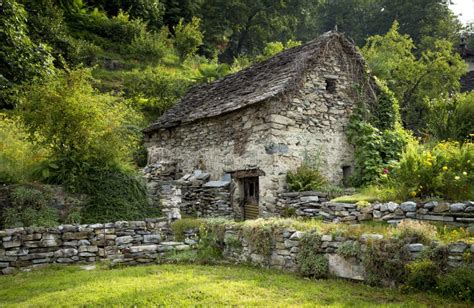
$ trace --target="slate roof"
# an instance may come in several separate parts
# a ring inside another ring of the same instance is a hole
[[[261,102],[296,88],[307,67],[316,62],[319,53],[334,40],[338,40],[345,51],[363,63],[364,61],[352,42],[341,33],[330,31],[307,43],[284,51],[265,61],[257,63],[247,68],[211,83],[199,85],[190,89],[177,104],[170,109],[154,123],[144,130],[145,133],[150,133],[161,128],[169,128],[200,119],[213,117],[243,108],[247,106]]]

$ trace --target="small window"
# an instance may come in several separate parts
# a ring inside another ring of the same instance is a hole
[[[343,184],[346,188],[347,187],[350,185],[350,179],[352,172],[351,166],[344,166],[342,167],[343,177]]]
[[[326,91],[329,93],[335,93],[336,91],[336,79],[329,78],[327,79],[326,80]]]

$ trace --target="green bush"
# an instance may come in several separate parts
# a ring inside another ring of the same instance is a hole
[[[403,282],[406,276],[406,269],[404,265],[411,257],[409,252],[405,246],[405,241],[389,239],[387,240],[382,240],[372,241],[368,243],[366,250],[362,258],[363,264],[367,272],[367,282],[372,285],[387,284],[394,282],[398,283]]]
[[[428,101],[429,113],[427,126],[429,131],[433,137],[439,140],[453,140],[461,142],[467,139],[470,139],[474,133],[474,92],[470,92],[465,94],[459,94],[451,97],[435,99],[429,102]]]
[[[297,256],[297,262],[301,273],[305,276],[312,278],[324,278],[328,276],[329,269],[329,265],[328,261],[322,253],[318,253],[321,243],[321,236],[314,231],[311,231],[306,233],[300,241],[300,250]]]
[[[408,290],[421,290],[426,291],[434,289],[436,287],[440,271],[437,265],[433,261],[424,259],[411,262],[406,265],[407,275],[405,285]]]
[[[177,53],[181,62],[183,62],[185,59],[194,54],[203,43],[203,39],[204,35],[200,30],[200,18],[193,17],[189,23],[185,24],[183,19],[181,18],[179,22],[174,29],[174,44]]]
[[[47,156],[47,151],[40,148],[32,142],[26,130],[22,124],[17,118],[7,116],[7,114],[0,113],[0,183],[22,183],[34,180],[33,170],[36,169]]]
[[[247,240],[250,246],[256,253],[261,254],[268,257],[271,253],[272,245],[272,237],[273,229],[271,224],[267,224],[262,220],[257,220],[251,223],[245,224],[242,227],[242,233],[243,237]]]
[[[306,164],[302,164],[301,166],[296,169],[296,171],[288,171],[286,178],[288,186],[291,191],[314,191],[323,188],[327,183],[325,177],[316,169]]]
[[[337,248],[336,253],[342,256],[347,258],[352,257],[356,257],[360,256],[362,250],[361,249],[359,242],[355,241],[345,241]]]
[[[81,209],[82,223],[111,222],[121,220],[137,220],[152,217],[159,217],[161,214],[159,208],[152,206],[148,201],[146,188],[141,177],[132,173],[128,172],[109,170],[89,170],[86,177],[80,177],[76,190],[89,196],[86,203]]]
[[[128,72],[124,75],[124,88],[126,89],[125,96],[131,98],[137,109],[141,109],[149,121],[154,121],[177,101],[193,83],[193,80],[182,71],[161,66],[153,68],[148,68],[144,70],[135,70]]]
[[[140,59],[152,60],[156,62],[160,60],[164,57],[166,53],[170,51],[171,43],[168,39],[169,32],[167,28],[163,28],[163,30],[158,33],[152,32],[148,32],[143,28],[138,35],[134,37],[132,41],[130,46],[130,50],[132,54]]]
[[[203,224],[203,221],[199,219],[192,219],[182,218],[184,219],[177,220],[172,223],[171,226],[172,231],[174,236],[177,241],[183,241],[185,238],[185,232],[191,230],[193,230],[197,232],[199,231],[199,227]]]
[[[452,200],[468,200],[474,198],[474,158],[474,144],[471,142],[467,142],[461,145],[457,142],[441,142],[432,147],[415,143],[411,143],[407,146],[400,159],[399,163],[394,165],[390,172],[389,180],[392,181],[392,185],[399,191],[400,199],[412,198],[417,196],[425,198],[430,197],[440,197]]]
[[[438,292],[444,296],[448,296],[460,300],[470,302],[474,302],[474,269],[471,267],[460,267],[447,274],[442,276],[439,280],[438,285]]]
[[[59,214],[57,210],[51,207],[50,202],[51,197],[48,193],[29,187],[18,187],[13,190],[11,195],[12,203],[12,207],[6,208],[3,213],[4,219],[3,225],[8,228],[17,227],[38,226],[51,227],[59,224]]]

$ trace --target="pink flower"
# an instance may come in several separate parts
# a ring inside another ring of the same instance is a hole
[[[386,168],[384,168],[383,171],[384,174],[388,174],[389,172],[390,171]]]

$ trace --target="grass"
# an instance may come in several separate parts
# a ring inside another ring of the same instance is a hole
[[[396,191],[392,188],[388,188],[376,186],[370,186],[359,189],[357,193],[350,195],[346,195],[335,198],[331,200],[331,202],[342,203],[348,203],[367,202],[371,203],[376,202],[397,201],[399,199]]]
[[[339,280],[306,280],[292,274],[279,273],[275,271],[247,267],[227,266],[156,265],[152,266],[130,267],[110,270],[100,268],[90,271],[85,271],[76,266],[54,267],[13,276],[0,276],[0,307],[56,307],[85,306],[145,307],[162,305],[167,306],[229,306],[233,305],[246,306],[322,306],[343,307],[347,306],[380,307],[463,307],[463,305],[434,295],[424,294],[401,294],[398,290],[370,287],[362,284]]]

